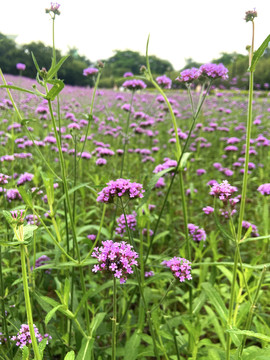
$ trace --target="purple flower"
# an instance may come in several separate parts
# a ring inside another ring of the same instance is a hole
[[[24,183],[32,180],[34,176],[34,174],[29,173],[25,173],[21,175],[18,180],[17,185],[21,185],[24,184]]]
[[[164,159],[165,162],[163,164],[157,165],[153,172],[154,173],[158,173],[166,169],[173,168],[175,168],[177,165],[177,161],[166,158],[167,159]]]
[[[99,195],[97,199],[98,202],[108,203],[112,203],[115,196],[121,197],[125,195],[127,195],[130,199],[141,198],[142,198],[145,191],[143,188],[142,184],[134,182],[132,183],[131,184],[130,180],[122,179],[118,179],[115,181],[111,180],[107,185],[109,185],[103,189],[98,195]]]
[[[150,277],[154,276],[154,272],[152,271],[148,271],[150,272],[145,272],[145,277],[148,278],[146,277]]]
[[[217,184],[219,183],[213,185],[209,194],[214,196],[217,197],[224,202],[228,200],[232,195],[233,193],[237,191],[237,189],[235,186],[231,186],[228,182],[227,180],[223,180],[221,184]]]
[[[17,334],[16,336],[12,336],[11,339],[13,341],[17,341],[15,345],[21,348],[22,348],[31,344],[32,343],[30,333],[29,326],[26,324],[22,324],[20,330]],[[40,342],[45,338],[46,338],[49,340],[53,338],[50,335],[46,334],[43,336],[40,334],[38,328],[33,324],[35,335],[36,338],[38,342]]]
[[[214,208],[210,206],[207,206],[203,208],[204,213],[208,215],[214,212]]]
[[[196,173],[197,173],[198,176],[200,176],[206,173],[206,170],[204,169],[197,169]]]
[[[125,78],[129,77],[133,77],[134,76],[132,72],[128,72],[124,73],[123,77]]]
[[[200,73],[198,69],[193,67],[194,68],[184,70],[180,73],[180,77],[176,78],[177,81],[186,83],[190,83],[197,79],[200,75]]]
[[[51,2],[51,5],[49,9],[45,9],[46,14],[47,13],[52,12],[57,15],[60,15],[60,11],[59,10],[60,4]]]
[[[171,88],[172,80],[165,75],[161,76],[160,76],[156,78],[156,82],[163,88],[165,89],[169,89]]]
[[[87,235],[87,238],[93,241],[96,239],[96,235],[94,234],[89,234],[91,235]]]
[[[175,257],[167,261],[166,260],[162,262],[162,265],[165,265],[172,270],[174,276],[179,279],[180,282],[184,282],[186,280],[191,280],[192,278],[190,271],[191,270],[190,261],[186,260],[188,259],[177,257]]]
[[[123,214],[118,218],[116,219],[118,226],[115,230],[115,232],[121,236],[123,236],[126,231],[126,223],[124,214]],[[135,231],[137,223],[136,217],[137,215],[135,211],[131,214],[126,215],[126,217],[128,228],[134,231]]]
[[[126,80],[123,84],[122,86],[127,89],[133,91],[145,89],[147,87],[145,83],[141,80],[134,79],[132,80]]]
[[[96,165],[101,166],[106,165],[107,161],[106,159],[102,158],[98,158],[96,162]]]
[[[228,69],[222,64],[217,64],[210,63],[202,65],[199,69],[200,74],[199,78],[202,79],[208,78],[213,79],[221,78],[225,80],[226,79],[228,78]]]
[[[47,256],[45,255],[43,255],[37,259],[35,263],[35,268],[37,268],[47,264],[51,259]],[[51,273],[51,269],[47,269],[46,268],[45,273],[49,274]],[[31,267],[31,272],[33,269],[33,267]]]
[[[3,185],[8,183],[8,179],[10,179],[10,176],[0,173],[0,184]]]
[[[247,221],[242,221],[242,227],[246,229],[249,229],[251,226],[252,230],[251,235],[253,237],[258,237],[260,236],[258,232],[258,230],[256,226],[256,225],[253,224]]]
[[[190,223],[188,226],[189,234],[192,236],[193,240],[199,242],[203,240],[204,242],[206,239],[206,234],[204,230],[205,229],[199,228],[199,227],[195,225]]]
[[[16,66],[17,70],[24,71],[26,69],[26,65],[22,63],[17,63]]]
[[[96,68],[89,67],[89,68],[84,69],[83,71],[83,75],[86,76],[91,76],[97,74],[99,70]]]
[[[138,264],[135,258],[138,258],[138,254],[134,251],[132,246],[123,241],[120,243],[114,242],[111,240],[101,242],[103,246],[95,248],[92,254],[92,257],[97,258],[99,264],[94,266],[92,270],[93,272],[102,271],[112,273],[114,277],[119,278],[121,284],[126,282],[127,275],[133,273],[132,266],[133,265],[137,266]]]
[[[264,196],[270,195],[270,183],[266,183],[261,185],[260,185],[257,190],[258,191],[263,195],[266,195]]]

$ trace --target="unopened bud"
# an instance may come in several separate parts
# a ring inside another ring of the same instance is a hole
[[[245,17],[244,19],[246,22],[253,21],[256,16],[257,18],[257,11],[254,9],[256,8],[252,9],[254,10],[248,11],[245,13]]]
[[[102,68],[100,69],[104,68],[104,63],[103,62],[99,60],[97,63],[99,68]]]
[[[146,70],[146,68],[143,64],[140,69],[140,73],[144,73]]]

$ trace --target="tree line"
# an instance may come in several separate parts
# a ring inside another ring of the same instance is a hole
[[[49,69],[51,64],[52,54],[52,47],[46,45],[41,42],[33,42],[18,46],[15,41],[4,34],[0,33],[0,66],[3,72],[16,75],[19,71],[15,68],[17,63],[23,63],[27,66],[22,75],[32,78],[36,77],[36,70],[34,66],[31,54],[33,52],[40,66]],[[129,50],[120,51],[116,50],[113,56],[106,59],[101,59],[105,64],[100,84],[100,87],[106,88],[111,88],[115,86],[121,86],[124,72],[131,72],[135,75],[139,75],[141,66],[146,64],[145,56],[137,52]],[[66,84],[81,86],[85,86],[92,85],[87,78],[82,75],[84,69],[91,66],[95,66],[95,64],[87,58],[79,54],[77,48],[71,48],[68,52],[69,57],[64,64],[58,73],[58,77],[64,80]],[[208,62],[223,63],[229,70],[230,77],[225,87],[233,87],[248,88],[247,80],[248,56],[236,53],[227,53],[223,52],[220,57]],[[258,88],[267,89],[267,84],[270,84],[270,48],[267,49],[257,66],[255,74],[255,83]],[[149,56],[152,74],[161,75],[165,74],[173,80],[179,75],[179,71],[176,71],[168,60],[161,59],[155,56]],[[201,64],[190,58],[186,60],[186,66],[181,71],[187,68],[195,67],[199,67]],[[56,56],[58,60],[63,56],[60,50],[56,50]],[[174,82],[174,87],[181,87],[181,84]]]

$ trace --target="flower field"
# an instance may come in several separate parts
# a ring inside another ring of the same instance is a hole
[[[124,74],[122,88],[115,90],[98,89],[104,63],[84,70],[84,76],[94,78],[94,88],[68,87],[56,76],[65,59],[56,62],[54,55],[51,69],[47,70],[37,63],[37,81],[21,76],[1,75],[0,86],[0,191],[1,210],[0,267],[0,359],[100,360],[113,359],[220,360],[270,359],[269,278],[270,120],[270,93],[253,90],[252,77],[259,54],[251,52],[249,94],[233,87],[229,91],[215,86],[215,79],[228,79],[227,69],[221,64],[207,64],[181,72],[176,80],[186,85],[186,90],[171,90],[171,79],[163,75],[154,79],[148,62],[142,70],[142,76],[134,78],[132,73]],[[60,8],[54,4],[48,11],[54,20]],[[254,12],[248,12],[249,21],[254,21]],[[147,89],[146,82],[152,82],[154,89]],[[23,64],[18,64],[18,70],[23,71]]]

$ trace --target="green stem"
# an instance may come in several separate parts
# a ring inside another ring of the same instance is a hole
[[[21,259],[22,273],[23,283],[25,302],[26,310],[29,329],[32,343],[33,350],[35,355],[35,360],[42,360],[39,352],[36,338],[34,329],[33,322],[32,312],[30,299],[29,292],[27,277],[27,273],[25,259],[25,246],[20,244]]]
[[[130,104],[130,111],[128,113],[126,128],[126,130],[124,136],[124,142],[122,158],[120,173],[120,178],[122,178],[123,170],[124,166],[124,162],[126,151],[127,151],[126,146],[128,140],[128,136],[129,126],[130,119],[132,108],[133,101],[135,92],[133,90],[132,93]]]
[[[117,313],[117,307],[116,288],[116,279],[113,275],[113,309],[112,328],[112,360],[115,360],[116,358],[116,331]]]

